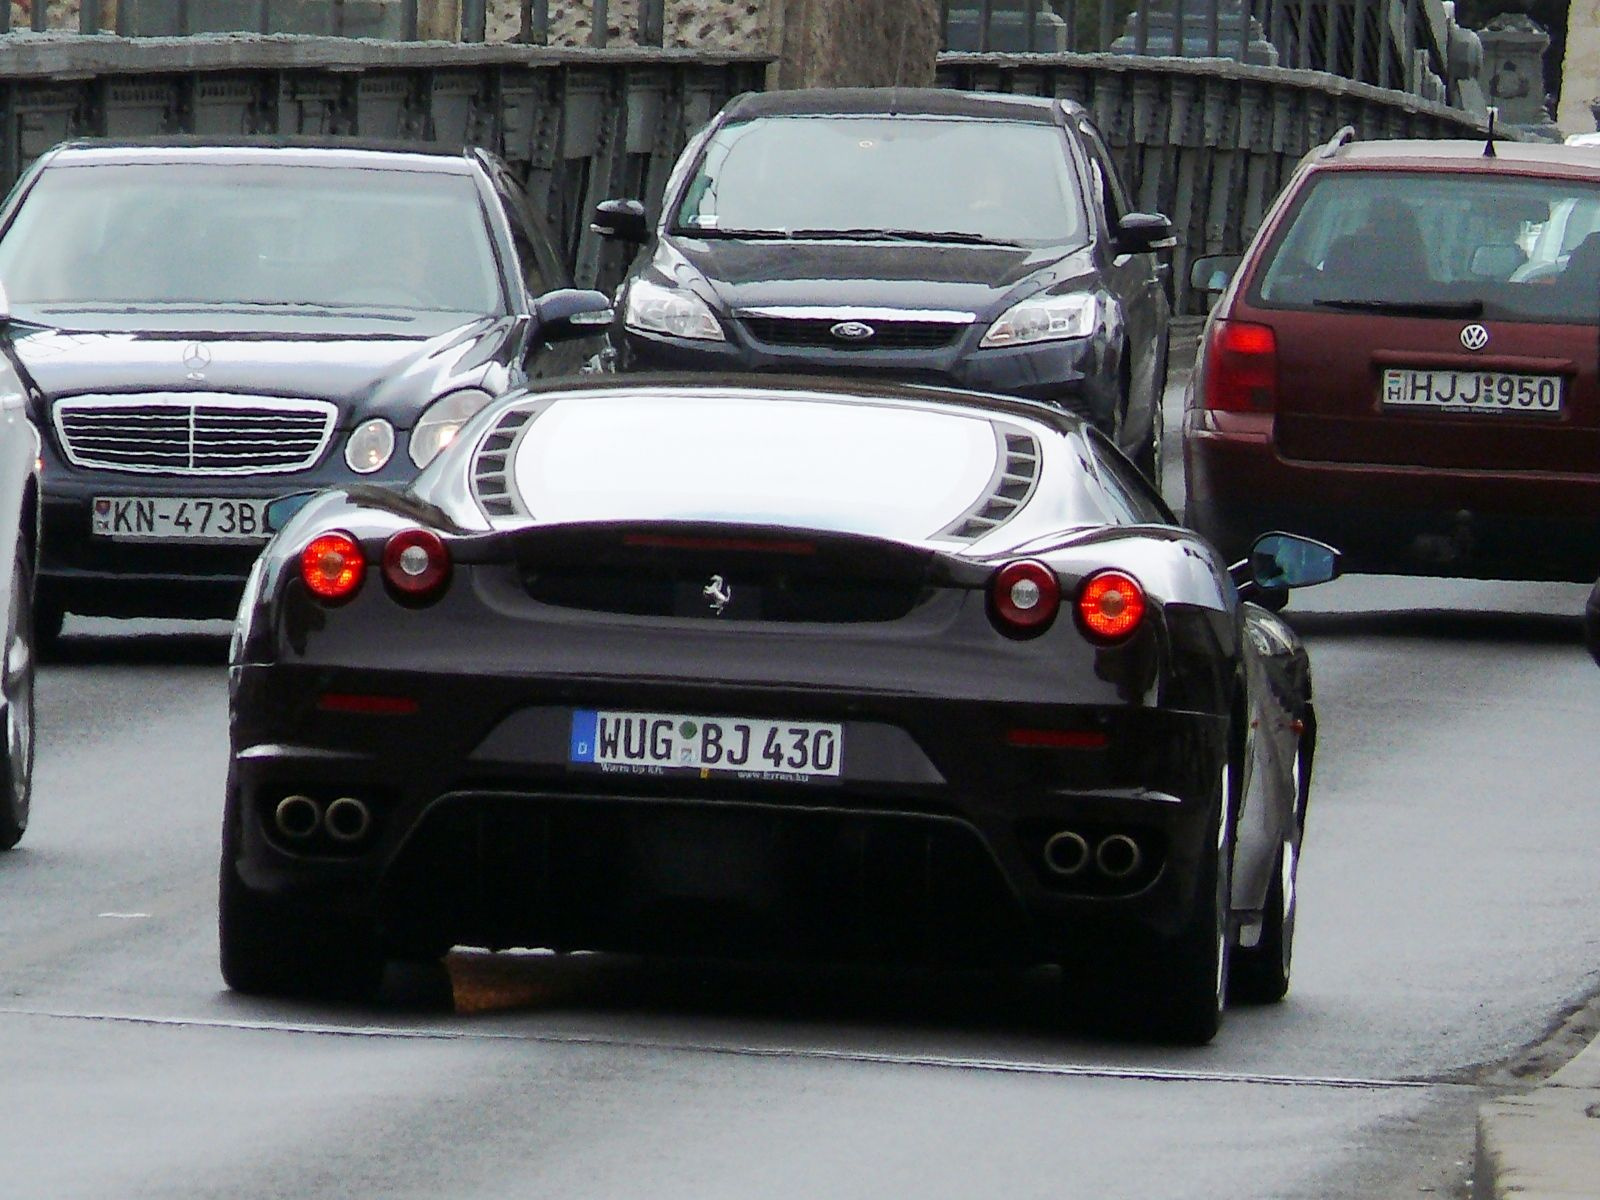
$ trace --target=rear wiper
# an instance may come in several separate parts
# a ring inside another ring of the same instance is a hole
[[[1371,311],[1407,315],[1449,317],[1471,317],[1481,315],[1484,308],[1484,301],[1477,299],[1454,301],[1444,300],[1422,301],[1405,301],[1374,299],[1320,298],[1313,301],[1316,306],[1363,311]]]

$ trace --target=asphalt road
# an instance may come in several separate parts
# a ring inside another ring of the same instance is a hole
[[[1514,1059],[1600,983],[1599,861],[1600,673],[1577,644],[1583,588],[1352,578],[1298,596],[1290,612],[1312,647],[1322,734],[1305,852],[1294,990],[1282,1007],[1235,1010],[1211,1047],[1183,1050],[1100,1041],[1054,1027],[1052,977],[675,967],[626,958],[454,955],[445,970],[392,973],[380,1003],[357,1009],[248,1000],[223,992],[215,963],[214,887],[226,734],[225,627],[73,622],[63,660],[42,669],[34,827],[0,866],[0,1197],[652,1197],[969,1197],[1351,1198],[1447,1194],[1465,1179],[1475,1104],[1504,1083],[1493,1066]]]

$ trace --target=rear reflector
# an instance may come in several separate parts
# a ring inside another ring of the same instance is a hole
[[[990,586],[991,617],[1002,632],[1013,634],[1035,634],[1043,631],[1054,619],[1060,607],[1060,586],[1055,572],[1045,564],[1036,560],[1018,560],[1004,565],[994,572]]]
[[[1011,729],[1006,732],[1007,745],[1024,748],[1051,748],[1093,750],[1105,748],[1109,743],[1109,736],[1103,732],[1091,730]]]
[[[413,698],[397,696],[344,693],[325,693],[318,698],[318,708],[325,711],[382,715],[410,715],[419,711],[419,702]]]
[[[1203,398],[1206,409],[1239,412],[1272,412],[1276,406],[1277,370],[1275,334],[1271,326],[1239,321],[1219,320],[1213,324],[1205,356]]]
[[[1118,642],[1130,637],[1140,626],[1146,609],[1145,595],[1141,586],[1132,576],[1116,570],[1104,570],[1086,577],[1079,589],[1075,609],[1080,629],[1095,642]]]
[[[301,576],[308,589],[321,600],[333,602],[346,600],[358,590],[364,577],[365,564],[359,544],[347,533],[336,531],[319,535],[306,546],[300,557]]]

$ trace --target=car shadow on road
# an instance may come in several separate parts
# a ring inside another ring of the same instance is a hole
[[[1419,609],[1351,612],[1295,612],[1292,608],[1281,615],[1302,636],[1318,639],[1417,638],[1456,641],[1483,641],[1583,647],[1582,620],[1578,613],[1569,614],[1449,609]]]
[[[827,965],[643,957],[615,954],[500,953],[458,949],[439,964],[391,964],[376,1004],[387,1012],[448,1013],[467,1018],[523,1014],[623,1014],[680,1021],[735,1020],[819,1026],[884,1027],[907,1033],[919,1030],[1059,1040],[1064,1035],[1090,1042],[1128,1043],[1128,1030],[1103,1029],[1063,1012],[1063,988],[1069,986],[1054,969],[1002,970]]]
[[[225,665],[228,658],[229,636],[226,632],[142,632],[84,635],[65,634],[47,645],[38,647],[38,661],[44,665]]]

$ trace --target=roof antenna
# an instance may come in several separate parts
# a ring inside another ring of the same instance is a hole
[[[1497,156],[1494,143],[1496,122],[1498,114],[1498,106],[1488,106],[1487,110],[1488,118],[1487,138],[1483,153],[1484,157],[1493,158]]]

